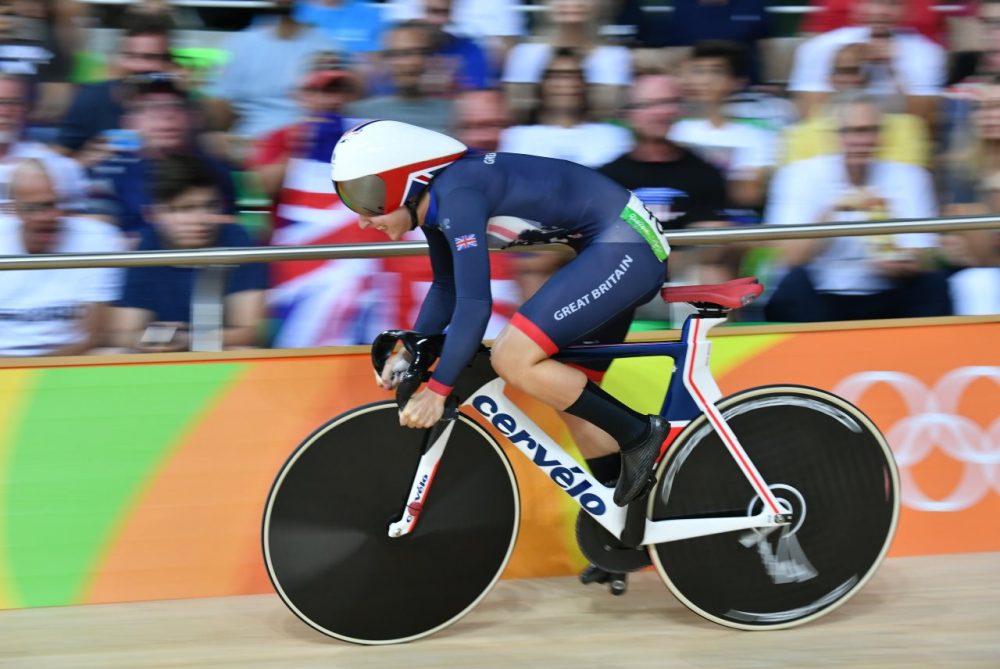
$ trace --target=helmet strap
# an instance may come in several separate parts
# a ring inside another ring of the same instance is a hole
[[[417,205],[411,201],[406,201],[404,205],[408,212],[410,217],[410,221],[411,225],[410,230],[412,231],[416,229],[418,225]]]

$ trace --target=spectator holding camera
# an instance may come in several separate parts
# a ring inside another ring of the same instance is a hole
[[[132,11],[126,17],[124,32],[119,42],[117,55],[113,68],[115,76],[109,80],[83,86],[78,90],[61,123],[56,143],[66,153],[71,155],[87,168],[109,159],[115,154],[116,148],[104,133],[120,127],[126,100],[125,80],[134,76],[156,72],[172,71],[174,67],[170,52],[172,22],[168,16],[157,13]]]
[[[82,268],[74,269],[0,271],[0,356],[80,355],[103,345],[109,304],[119,297],[121,285],[121,271],[113,268]],[[123,250],[123,240],[113,226],[92,219],[66,215],[53,179],[44,162],[29,158],[15,167],[10,181],[13,215],[0,214],[0,255],[11,256],[29,254],[111,252]]]
[[[174,156],[192,156],[207,164],[218,186],[224,211],[230,215],[236,212],[235,195],[230,166],[223,160],[213,157],[201,144],[197,126],[198,117],[192,108],[188,95],[175,75],[154,73],[132,77],[123,86],[127,100],[122,131],[113,134],[116,151],[112,157],[91,170],[93,206],[95,213],[107,216],[116,221],[122,230],[134,238],[137,232],[147,224],[144,218],[144,208],[151,202],[152,170],[155,161]]]
[[[142,231],[139,250],[181,249],[189,250],[219,247],[252,247],[249,235],[225,210],[222,192],[210,167],[199,159],[189,156],[175,156],[156,162],[152,183],[152,203],[149,208],[151,227]],[[124,289],[113,313],[114,330],[118,345],[141,352],[161,352],[189,350],[192,301],[197,268],[189,266],[152,266],[129,268],[126,273]],[[226,275],[224,291],[222,344],[225,349],[259,346],[261,324],[265,317],[266,266],[262,264],[245,264],[231,267]]]
[[[928,269],[928,253],[936,244],[936,235],[923,233],[876,237],[789,240],[779,243],[783,264],[789,268],[764,310],[769,321],[815,321],[948,315],[952,310],[944,275]],[[878,160],[882,116],[876,101],[862,93],[852,93],[836,101],[833,111],[842,151],[838,154],[811,158],[782,168],[773,180],[768,208],[768,223],[781,225],[808,222],[862,221],[895,218],[931,218],[937,214],[930,175],[921,167]]]

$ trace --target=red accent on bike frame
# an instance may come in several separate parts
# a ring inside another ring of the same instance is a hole
[[[432,470],[429,476],[423,492],[423,499],[419,502],[411,504],[407,504],[406,508],[412,516],[412,520],[409,526],[409,531],[412,532],[415,528],[427,498],[440,463],[440,458]]]
[[[742,453],[730,439],[725,430],[715,419],[711,412],[703,410],[707,418],[712,424],[718,434],[722,437],[730,451],[737,459],[744,472],[748,474],[752,483],[763,500],[767,502],[775,514],[780,514],[781,510],[771,502],[772,496],[768,494],[761,494],[766,488],[744,458]],[[687,377],[690,387],[695,393],[702,406],[706,408],[709,404],[705,399],[700,390],[693,380],[693,369],[697,351],[697,344],[701,318],[693,318],[694,332],[691,343],[692,349],[687,361],[688,368]]]
[[[511,319],[510,324],[518,329],[538,345],[549,357],[559,351],[559,347],[535,324],[518,312]]]

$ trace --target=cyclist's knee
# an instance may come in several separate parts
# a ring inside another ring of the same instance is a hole
[[[492,367],[500,377],[509,384],[518,387],[518,381],[529,367],[537,362],[536,357],[531,349],[536,346],[525,346],[523,340],[531,343],[524,334],[515,328],[507,327],[496,338],[492,347],[490,356]]]

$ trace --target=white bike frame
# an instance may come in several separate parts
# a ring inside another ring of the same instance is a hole
[[[706,338],[709,331],[725,318],[689,318],[680,343],[686,346],[683,367],[674,373],[681,373],[684,387],[719,436],[763,504],[759,514],[687,519],[646,520],[641,546],[734,531],[787,525],[792,521],[789,508],[777,500],[715,405],[722,394],[711,374],[708,362],[712,343]],[[506,383],[497,377],[481,387],[461,406],[470,407],[492,425],[612,535],[620,539],[625,528],[627,507],[617,506],[613,500],[613,490],[599,483],[503,393]],[[452,420],[422,456],[413,479],[407,503],[399,521],[389,525],[389,536],[398,537],[411,533],[415,527],[432,485],[434,476],[454,425]],[[671,425],[681,428],[686,422]]]

